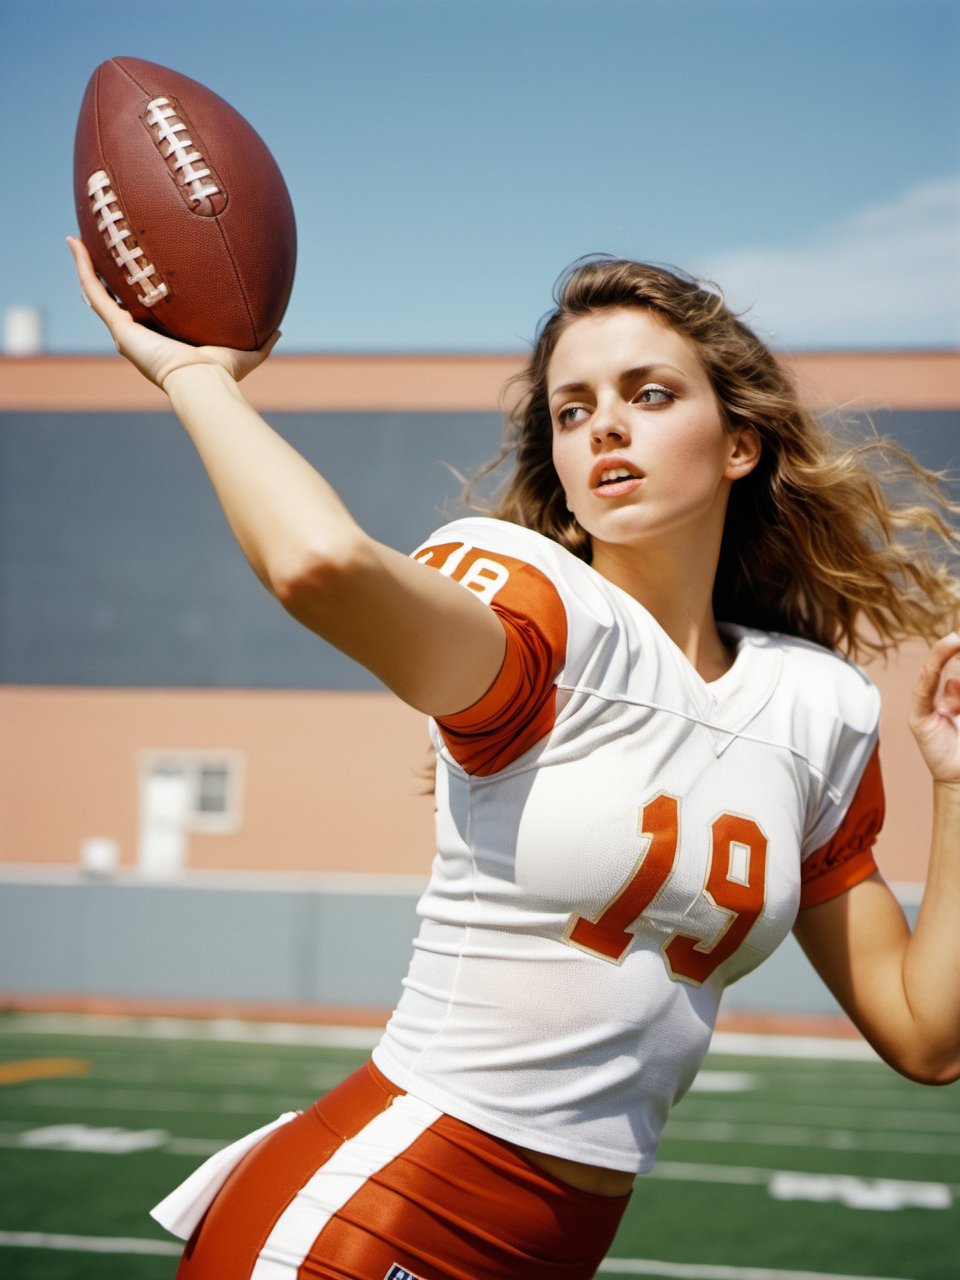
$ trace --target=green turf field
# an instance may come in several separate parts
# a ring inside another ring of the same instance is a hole
[[[960,1087],[933,1090],[908,1083],[874,1060],[771,1055],[713,1052],[697,1089],[675,1110],[655,1173],[641,1182],[602,1274],[694,1280],[809,1280],[821,1277],[888,1277],[892,1280],[960,1280]],[[20,1280],[154,1280],[173,1275],[178,1248],[147,1215],[147,1210],[211,1151],[286,1110],[301,1107],[364,1059],[363,1048],[331,1047],[329,1033],[318,1028],[9,1014],[0,1017],[0,1276]],[[720,1048],[746,1047],[720,1038]]]

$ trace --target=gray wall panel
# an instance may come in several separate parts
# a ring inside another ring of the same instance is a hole
[[[376,682],[358,666],[305,632],[259,586],[235,545],[193,449],[170,414],[9,414],[0,416],[0,676],[4,683],[237,688],[376,688]],[[411,550],[455,503],[460,487],[448,466],[469,473],[498,450],[501,423],[496,413],[270,414],[285,436],[328,475],[358,519],[375,536],[400,549]],[[873,413],[875,429],[903,440],[929,467],[950,468],[960,462],[960,412]]]
[[[0,682],[174,687],[377,688],[365,671],[303,630],[264,592],[238,551],[194,450],[170,414],[6,414],[0,424]],[[272,414],[283,434],[333,481],[358,519],[376,537],[407,552],[443,520],[462,487],[448,468],[471,472],[498,449],[501,425],[498,414]]]
[[[416,893],[370,893],[203,888],[126,883],[14,884],[0,885],[0,991],[23,995],[76,995],[348,1005],[390,1008],[399,996],[416,928]],[[838,1007],[791,936],[770,959],[725,993],[723,1009],[818,1014],[837,1013]],[[908,918],[915,920],[916,907],[907,905]]]
[[[172,886],[78,881],[72,884],[6,883],[0,886],[0,991],[15,993],[392,1006],[398,998],[416,929],[415,892],[390,894]]]

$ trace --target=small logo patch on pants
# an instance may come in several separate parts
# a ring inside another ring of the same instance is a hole
[[[388,1272],[385,1276],[383,1280],[420,1280],[422,1279],[398,1264],[393,1264]]]

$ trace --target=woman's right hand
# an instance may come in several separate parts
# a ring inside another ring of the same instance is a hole
[[[131,362],[141,373],[162,390],[166,379],[177,370],[191,365],[208,364],[221,366],[238,382],[262,363],[270,353],[280,335],[276,333],[257,351],[244,351],[212,346],[197,347],[162,335],[139,323],[115,301],[98,276],[86,247],[78,237],[68,237],[67,242],[74,259],[84,298],[107,327],[119,353]]]

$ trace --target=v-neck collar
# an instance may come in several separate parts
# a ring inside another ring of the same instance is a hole
[[[779,647],[771,645],[766,634],[732,624],[717,625],[723,637],[732,640],[736,647],[735,657],[729,669],[714,681],[705,681],[675,643],[659,628],[669,651],[699,714],[700,724],[709,737],[716,755],[720,756],[767,704],[778,684],[782,666],[782,653]]]
[[[621,587],[597,573],[601,581],[643,615],[657,632],[663,649],[669,654],[689,696],[703,730],[707,734],[718,758],[769,701],[778,683],[782,665],[782,653],[779,647],[770,643],[767,633],[731,623],[717,623],[721,636],[734,644],[736,651],[730,667],[715,680],[706,681],[646,607]]]

